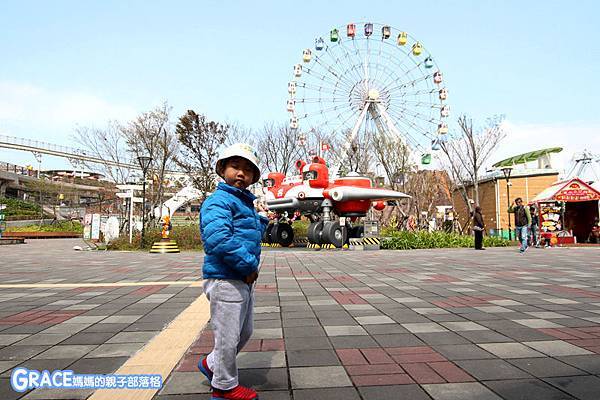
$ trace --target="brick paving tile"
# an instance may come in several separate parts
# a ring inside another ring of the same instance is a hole
[[[210,393],[210,385],[204,380],[202,380],[197,372],[173,372],[166,381],[163,387],[158,394],[181,394],[204,393]]]
[[[330,367],[293,367],[289,369],[292,388],[296,389],[307,388],[340,387],[353,386],[344,368],[340,366],[332,366]]]
[[[582,355],[591,354],[593,353],[580,347],[579,347],[567,342],[559,340],[553,341],[542,341],[524,342],[522,343],[545,354],[551,356],[563,356]]]
[[[510,379],[526,379],[531,377],[529,374],[517,368],[506,361],[499,359],[493,359],[489,360],[464,360],[455,362],[456,365],[477,379],[483,381],[487,380]]]
[[[335,337],[330,338],[332,346],[337,349],[344,348],[375,348],[380,347],[378,343],[372,338],[368,336],[339,336]]]
[[[415,346],[413,347],[401,347],[385,348],[386,352],[391,355],[399,355],[420,354],[431,354],[436,352],[431,347],[423,346]]]
[[[327,366],[340,365],[337,354],[332,350],[303,350],[301,351],[286,351],[288,363],[290,367],[311,366]]]
[[[250,339],[246,344],[242,350],[247,352],[254,351],[260,351],[261,349],[261,344],[262,344],[260,339]],[[208,346],[205,346],[211,350],[208,351],[211,351],[213,346],[212,344]]]
[[[23,393],[19,393],[14,391],[11,386],[10,383],[10,378],[0,378],[0,398],[4,400],[15,400],[23,396]]]
[[[326,337],[315,337],[313,338],[293,338],[285,339],[285,346],[286,350],[297,350],[320,349],[329,349],[333,347]],[[351,345],[347,347],[352,347]]]
[[[178,365],[176,366],[175,370],[179,372],[195,372],[199,370],[197,366],[201,356],[194,354],[186,354],[180,361]]]
[[[34,356],[47,350],[52,347],[46,345],[44,346],[18,346],[12,345],[0,349],[0,360],[6,361],[19,360],[26,360]]]
[[[351,376],[352,383],[357,386],[373,386],[394,385],[398,385],[409,384],[414,383],[413,379],[407,374],[379,374],[375,375],[359,375]]]
[[[510,363],[538,378],[547,377],[555,377],[577,375],[585,375],[587,372],[560,361],[552,358],[523,358],[521,359],[515,359],[509,360]],[[600,367],[600,362],[598,364]]]
[[[6,371],[10,371],[13,367],[19,365],[21,362],[17,360],[12,360],[14,361],[0,361],[0,373],[2,373]]]
[[[465,344],[469,344],[469,341],[459,334],[464,332],[445,332],[441,333],[417,333],[416,335],[419,340],[428,345],[434,346],[435,345]],[[483,330],[478,332],[484,332]]]
[[[441,376],[426,363],[407,363],[409,364],[402,363],[401,366],[415,381],[420,384],[437,383],[442,383],[447,382]]]
[[[435,353],[413,354],[408,354],[392,355],[392,358],[397,362],[401,364],[406,363],[414,363],[435,362],[446,361],[446,358],[439,354],[434,352]]]
[[[370,349],[362,349],[361,351],[370,364],[387,364],[395,362],[383,349],[375,348]]]
[[[337,349],[335,350],[343,365],[347,366],[350,365],[364,365],[369,364],[367,360],[364,356],[359,349],[347,348],[349,349]]]
[[[376,365],[363,365],[345,366],[346,370],[350,376],[361,375],[366,375],[389,374],[400,374],[406,372],[397,364],[378,364]]]
[[[281,351],[273,351],[269,352],[240,352],[237,357],[237,365],[238,369],[259,368],[279,368],[286,367],[287,363],[286,362],[285,352]]]
[[[436,384],[423,385],[423,387],[434,400],[504,400],[480,383],[476,382],[477,383],[458,383]]]
[[[575,400],[575,398],[566,394],[562,391],[540,380],[510,380],[506,381],[488,381],[483,383],[488,387],[501,396],[504,400],[515,400],[519,399],[536,400]]]
[[[428,396],[423,389],[416,384],[406,384],[404,385],[376,386],[367,387],[367,386],[358,388],[359,391],[363,399],[374,400],[405,399],[416,400],[431,400],[431,397]]]
[[[284,351],[285,349],[285,344],[284,339],[262,339],[261,346],[261,351]]]
[[[488,352],[495,355],[495,356],[503,359],[520,358],[543,357],[543,354],[528,347],[523,344],[519,343],[489,343],[487,344],[479,344],[479,346]]]
[[[491,248],[481,254],[468,249],[414,250],[409,253],[389,251],[369,252],[316,252],[294,249],[263,250],[261,275],[256,286],[255,335],[240,356],[240,382],[258,389],[262,400],[289,400],[293,398],[359,398],[373,400],[399,398],[436,400],[473,399],[509,399],[520,394],[553,398],[556,394],[578,398],[600,398],[590,389],[599,386],[597,376],[600,372],[600,303],[600,292],[591,284],[600,278],[597,249],[563,249],[559,251],[533,250],[523,257],[513,248]],[[155,284],[149,286],[86,288],[3,289],[0,293],[0,347],[0,376],[3,380],[15,365],[75,368],[88,372],[112,372],[128,358],[135,345],[144,345],[201,294],[202,288]],[[0,271],[0,281],[20,283],[103,282],[177,280],[199,280],[203,254],[190,252],[156,258],[144,253],[72,252],[72,240],[53,242],[38,241],[3,252],[3,259],[11,263],[11,271]],[[161,393],[154,397],[163,400],[209,399],[206,383],[195,369],[198,358],[211,350],[214,341],[210,324],[190,347],[167,382],[172,393]],[[95,346],[88,354],[106,356],[76,360],[71,346]],[[34,391],[27,398],[64,397],[66,393]],[[90,394],[71,392],[69,396],[83,398]],[[518,381],[524,386],[520,392],[511,389]],[[48,259],[61,268],[51,268],[43,262]],[[326,328],[340,336],[327,336]],[[361,332],[357,337],[344,332]],[[39,273],[30,273],[33,265]],[[458,382],[475,379],[480,382]]]
[[[356,388],[348,387],[341,387],[339,388],[331,388],[309,389],[301,389],[293,391],[294,400],[361,400]],[[260,399],[266,398],[263,393],[260,393]]]
[[[475,381],[474,378],[451,362],[434,362],[428,363],[429,367],[430,367],[441,376],[449,383],[470,382]]]
[[[600,398],[600,378],[596,376],[574,376],[568,377],[545,378],[544,381],[549,384],[581,400],[596,400]]]

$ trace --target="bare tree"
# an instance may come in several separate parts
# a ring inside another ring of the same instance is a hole
[[[176,134],[182,146],[179,154],[175,159],[176,164],[184,170],[190,177],[194,186],[203,193],[203,201],[210,192],[214,191],[217,176],[214,169],[218,156],[218,150],[226,141],[229,127],[228,125],[219,123],[214,121],[207,121],[205,116],[198,114],[192,110],[188,110],[184,115],[180,117],[176,127]]]
[[[230,146],[236,143],[245,143],[253,147],[256,147],[257,139],[257,135],[255,131],[250,128],[246,127],[242,125],[238,122],[228,122],[224,125],[228,125],[227,136],[225,142],[225,146]]]
[[[118,122],[110,120],[105,128],[83,127],[77,127],[75,131],[74,140],[80,144],[85,149],[84,154],[102,160],[101,168],[101,172],[113,182],[122,183],[127,181],[132,171],[126,167],[114,166],[115,163],[120,164],[127,164],[131,163],[131,155],[128,151],[126,138],[122,135],[121,128]],[[80,162],[90,169],[97,169],[97,164],[92,165],[88,162]]]
[[[339,139],[331,132],[317,128],[312,128],[307,131],[297,133],[297,137],[300,150],[300,158],[306,161],[311,161],[314,156],[320,156],[326,160],[331,168],[336,161],[341,148]]]
[[[287,124],[270,122],[265,124],[258,136],[257,143],[257,150],[262,156],[260,161],[265,170],[287,174],[297,159],[301,157],[302,149],[298,141],[298,135],[296,130],[291,129]]]
[[[366,174],[372,171],[373,164],[374,158],[375,160],[373,149],[373,138],[375,134],[371,131],[365,131],[365,132],[357,134],[353,141],[352,141],[348,152],[342,160],[342,162],[347,163],[346,167],[347,167],[349,171],[354,171],[362,174]]]
[[[407,174],[417,167],[410,161],[410,149],[402,138],[379,134],[374,136],[373,147],[377,160],[385,172],[386,177],[392,189],[406,191],[406,186]]]
[[[152,208],[163,203],[165,187],[165,177],[167,170],[172,167],[175,155],[178,149],[178,143],[174,134],[170,120],[170,114],[171,108],[166,102],[150,111],[141,114],[126,125],[121,127],[121,131],[127,142],[128,150],[132,155],[134,160],[141,156],[148,156],[153,159],[148,171],[148,175],[153,178],[154,185],[150,196]]]
[[[450,173],[456,184],[460,189],[468,210],[472,212],[472,207],[469,201],[465,188],[466,183],[472,184],[474,188],[474,199],[475,205],[479,205],[479,198],[478,181],[480,174],[480,170],[501,141],[506,135],[502,122],[505,116],[495,116],[487,120],[486,125],[481,129],[475,131],[472,120],[463,114],[458,120],[460,131],[459,135],[452,140],[441,144],[441,148],[446,156]]]
[[[444,186],[446,174],[444,171],[426,170],[420,170],[409,173],[406,186],[406,190],[407,194],[411,195],[411,213],[415,215],[420,222],[423,222],[422,217],[423,212],[426,212],[428,216],[433,213],[436,205],[446,204],[450,200],[447,195]]]

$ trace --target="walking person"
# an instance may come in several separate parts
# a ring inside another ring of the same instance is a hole
[[[258,277],[261,250],[260,243],[268,222],[262,206],[258,214],[254,207],[255,196],[247,190],[248,186],[258,181],[260,176],[257,155],[248,144],[235,144],[226,149],[216,164],[216,173],[226,181],[219,183],[215,192],[204,201],[201,210],[201,231],[205,253],[203,269],[203,289],[210,303],[211,322],[214,332],[214,347],[209,355],[200,359],[197,367],[208,379],[212,388],[212,399],[227,400],[258,400],[258,394],[252,389],[239,385],[236,356],[248,341],[253,331],[253,315],[254,297],[253,284]]]
[[[529,208],[523,205],[522,197],[517,197],[514,201],[513,205],[508,208],[508,213],[514,213],[515,224],[516,230],[516,235],[520,243],[520,248],[519,250],[522,255],[527,249],[528,247],[528,229],[531,224],[531,216]]]
[[[531,204],[530,208],[531,222],[530,245],[539,248],[540,246],[540,241],[539,236],[540,232],[539,223],[539,215],[535,206]]]
[[[483,247],[483,235],[485,228],[485,226],[480,206],[476,206],[473,216],[473,228],[475,239],[475,250],[485,250]]]

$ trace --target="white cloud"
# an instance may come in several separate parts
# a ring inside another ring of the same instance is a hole
[[[587,150],[600,156],[600,124],[586,123],[577,122],[573,123],[548,124],[522,123],[511,121],[505,121],[508,133],[507,137],[502,141],[497,150],[490,159],[490,165],[496,162],[509,157],[531,151],[552,147],[563,147],[563,152],[552,155],[552,167],[558,169],[571,169],[573,156],[577,153]],[[529,165],[534,168],[534,162]]]
[[[110,103],[92,94],[68,90],[56,91],[27,83],[7,81],[0,81],[0,126],[5,134],[19,136],[19,132],[30,131],[29,138],[34,139],[41,139],[57,132],[65,132],[59,136],[66,138],[72,133],[73,129],[76,125],[103,124],[112,119],[127,119],[135,116],[135,110],[129,106]]]

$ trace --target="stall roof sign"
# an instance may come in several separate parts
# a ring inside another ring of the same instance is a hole
[[[573,179],[556,183],[538,194],[531,202],[548,201],[555,201],[578,202],[600,200],[600,191],[599,191],[577,178],[573,178]]]
[[[514,156],[498,162],[492,165],[493,168],[498,168],[517,165],[538,160],[541,157],[547,154],[560,152],[564,149],[560,147],[553,147],[534,151]]]

